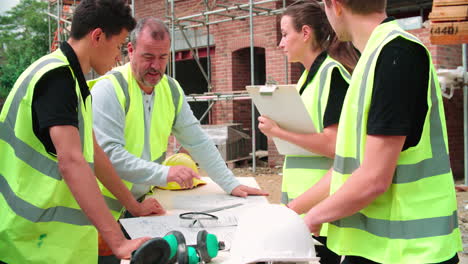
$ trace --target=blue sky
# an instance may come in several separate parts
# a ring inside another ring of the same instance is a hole
[[[0,8],[0,14],[2,14],[6,11],[13,7],[14,6],[19,3],[19,0],[0,0],[1,1]]]

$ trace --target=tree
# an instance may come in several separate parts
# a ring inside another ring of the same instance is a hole
[[[0,15],[0,94],[0,98],[6,97],[19,76],[29,65],[42,56],[48,53],[49,39],[48,18],[46,13],[48,3],[36,0],[21,0],[19,4],[14,7],[3,15]]]

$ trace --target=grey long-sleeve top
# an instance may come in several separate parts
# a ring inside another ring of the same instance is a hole
[[[136,199],[147,193],[153,185],[166,186],[169,167],[150,161],[149,135],[154,95],[157,96],[157,86],[151,95],[147,95],[142,90],[145,118],[145,135],[143,156],[139,158],[128,152],[124,147],[126,143],[124,138],[125,114],[121,107],[111,81],[105,78],[96,83],[91,91],[92,97],[94,130],[98,142],[109,157],[113,165],[120,177],[134,184],[131,191]],[[212,141],[200,126],[184,96],[181,110],[176,116],[176,121],[172,129],[172,133],[193,158],[225,192],[229,193],[240,184],[233,174],[227,167],[219,152]]]

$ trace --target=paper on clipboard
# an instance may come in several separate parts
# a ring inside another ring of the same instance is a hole
[[[260,114],[268,117],[276,122],[281,127],[289,131],[300,133],[314,133],[316,131],[309,114],[295,86],[296,85],[267,85],[265,86],[247,86],[246,88],[252,99]],[[313,153],[289,142],[276,138],[272,138],[280,154],[287,155],[315,155]]]

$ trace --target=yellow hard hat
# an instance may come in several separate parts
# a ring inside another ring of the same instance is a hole
[[[198,169],[196,164],[190,156],[184,153],[178,153],[168,157],[162,164],[162,165],[169,166],[174,166],[181,165],[191,169],[196,173],[198,174]],[[161,189],[172,190],[178,190],[189,189],[187,188],[183,188],[176,182],[168,182],[167,186],[156,186]],[[195,187],[206,184],[206,182],[201,179],[196,178],[192,178],[193,180],[193,187]]]

